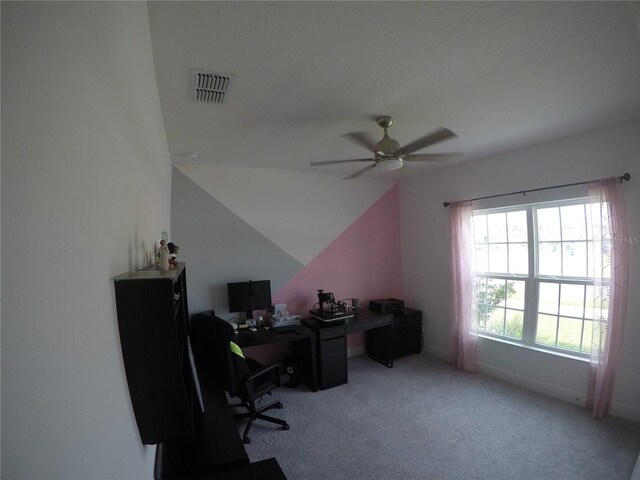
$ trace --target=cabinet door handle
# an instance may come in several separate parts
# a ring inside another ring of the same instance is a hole
[[[174,293],[174,295],[173,296],[175,301],[179,301],[180,299],[180,293]]]

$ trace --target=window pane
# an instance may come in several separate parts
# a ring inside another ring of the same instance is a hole
[[[539,243],[539,275],[561,275],[561,258],[560,243]]]
[[[596,243],[595,249],[601,249],[603,253],[595,252],[595,264],[594,266],[597,276],[601,276],[603,278],[611,278],[611,245],[610,241],[603,241],[600,243]]]
[[[593,290],[594,297],[593,298],[593,316],[594,320],[607,320],[608,316],[609,294],[609,288],[605,286],[598,287],[594,287]]]
[[[511,310],[507,309],[506,311],[505,330],[505,335],[518,339],[522,339],[523,329],[523,312],[515,310]]]
[[[564,243],[563,241],[563,247],[564,251],[563,258],[563,267],[562,272],[563,276],[582,277],[587,277],[587,257],[586,242],[570,242]]]
[[[593,331],[593,322],[588,320],[583,322],[583,337],[581,350],[584,352],[591,352],[591,347]]]
[[[585,306],[585,318],[593,319],[594,301],[595,297],[594,291],[594,287],[591,285],[586,285]]]
[[[528,242],[527,229],[527,220],[526,211],[507,212],[508,236],[508,242]]]
[[[487,220],[486,215],[474,215],[473,219],[474,221],[474,235],[476,243],[485,243],[488,241],[486,223]]]
[[[486,244],[477,244],[475,253],[476,257],[475,260],[476,262],[476,272],[488,272],[488,248]]]
[[[507,242],[506,229],[506,217],[505,213],[498,213],[496,214],[490,214],[487,216],[488,224],[488,237],[490,243],[501,242]]]
[[[526,243],[508,244],[509,260],[509,273],[518,274],[528,274],[528,248]]]
[[[507,299],[506,306],[513,309],[524,310],[525,286],[525,281],[509,281],[507,285]]]
[[[486,326],[486,322],[488,309],[487,302],[487,291],[486,286],[487,280],[483,277],[476,277],[475,282],[476,292],[477,312],[476,310],[477,316],[478,328],[485,330]]]
[[[608,208],[606,203],[594,203],[589,206],[590,216],[590,222],[593,229],[591,238],[596,240],[605,239],[610,239],[609,218]]]
[[[592,348],[600,349],[600,351],[604,351],[604,345],[606,338],[606,324],[603,322],[593,321],[592,340]]]
[[[550,315],[538,314],[537,321],[536,342],[549,345],[555,345],[556,338],[557,322],[557,317]]]
[[[540,282],[539,289],[539,298],[538,311],[542,313],[556,314],[558,313],[559,291],[559,285],[556,283]]]
[[[498,307],[493,309],[488,318],[487,322],[486,331],[502,335],[504,330],[504,323],[505,309]]]
[[[594,239],[593,238],[593,233],[592,216],[592,212],[596,211],[591,209],[592,208],[591,204],[586,204],[585,206],[587,219],[586,222],[587,234],[587,238],[590,240]]]
[[[500,306],[504,307],[505,305],[506,290],[505,289],[506,285],[506,281],[501,279],[487,278],[487,303],[494,306]]]
[[[562,284],[560,287],[561,294],[560,299],[560,315],[562,315],[582,318],[584,309],[584,286],[580,285]]]
[[[557,346],[574,350],[580,350],[581,337],[582,331],[582,320],[564,317],[560,317],[559,322]]]
[[[561,207],[562,239],[563,241],[572,240],[582,240],[586,239],[586,231],[585,212],[584,205],[573,205],[571,206],[565,206]]]
[[[552,208],[536,209],[537,216],[538,234],[538,238],[540,241],[561,240],[560,231],[560,223],[559,210],[556,206]]]
[[[507,244],[489,244],[489,272],[498,273],[508,273],[507,260]]]

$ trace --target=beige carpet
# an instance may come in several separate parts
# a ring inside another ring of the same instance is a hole
[[[388,369],[364,356],[349,358],[349,384],[312,394],[304,385],[297,389],[280,388],[275,394],[284,404],[284,410],[275,410],[274,415],[287,419],[292,428],[288,431],[257,421],[251,432],[252,443],[246,447],[252,462],[275,456],[290,480],[355,480],[425,479],[542,480],[629,480],[640,450],[640,424],[612,417],[594,421],[586,409],[554,399],[478,374],[461,373],[438,360],[421,355],[400,358],[393,369]]]

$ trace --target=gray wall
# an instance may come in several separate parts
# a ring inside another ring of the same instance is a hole
[[[60,3],[2,2],[2,247],[2,469],[2,479],[152,479],[155,448],[141,445],[132,411],[122,361],[117,328],[112,277],[148,263],[153,242],[170,226],[170,188],[171,166],[156,88],[146,2],[82,2]]]
[[[640,124],[635,122],[573,136],[517,150],[469,164],[463,163],[436,171],[419,178],[403,181],[400,188],[403,265],[403,291],[407,300],[425,312],[425,343],[429,352],[445,358],[448,345],[450,305],[449,224],[449,210],[442,207],[442,202],[621,175],[628,171],[633,178],[624,185],[631,236],[640,236],[640,172],[638,168],[638,154],[640,150]],[[587,362],[581,361],[489,340],[482,339],[479,348],[479,359],[482,371],[566,400],[584,403],[587,383]],[[615,386],[612,413],[640,420],[640,383],[637,378],[640,367],[640,296],[640,245],[630,245],[630,274],[628,310],[621,365]],[[477,208],[572,197],[586,195],[586,187],[576,189],[563,189],[530,194],[525,198],[517,195],[473,204]],[[422,208],[409,208],[417,204]]]
[[[273,294],[301,268],[301,264],[231,211],[176,168],[174,167],[172,181],[172,230],[175,242],[180,245],[179,260],[187,262],[189,309],[191,313],[214,309],[223,318],[228,318],[226,282],[269,279]]]

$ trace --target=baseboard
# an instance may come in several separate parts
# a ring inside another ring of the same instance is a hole
[[[478,372],[528,389],[540,393],[575,404],[585,406],[586,400],[584,393],[571,390],[517,374],[488,365],[479,363],[478,368]]]
[[[488,365],[484,364],[478,364],[478,371],[486,375],[503,380],[530,390],[550,396],[567,402],[584,406],[586,405],[586,397],[585,392],[578,392],[534,379]],[[640,408],[613,401],[608,413],[611,415],[635,421],[640,421]],[[433,346],[425,345],[425,353],[446,361],[447,359],[447,351]]]
[[[640,408],[616,402],[612,402],[609,411],[611,415],[635,421],[640,423]],[[640,480],[640,467],[639,469],[638,476]]]
[[[350,357],[361,355],[365,353],[366,353],[366,345],[362,345],[360,346],[354,347],[347,349],[347,356]]]
[[[635,467],[630,478],[630,480],[640,480],[640,454],[639,454]]]
[[[447,361],[448,359],[448,354],[446,350],[436,347],[428,345],[424,345],[423,351],[428,355]]]
[[[530,378],[484,364],[478,364],[478,370],[479,372],[517,385],[530,390],[550,396],[555,398],[582,406],[586,406],[586,393],[575,391]],[[616,402],[612,402],[608,414],[634,421],[640,421],[640,408]]]

